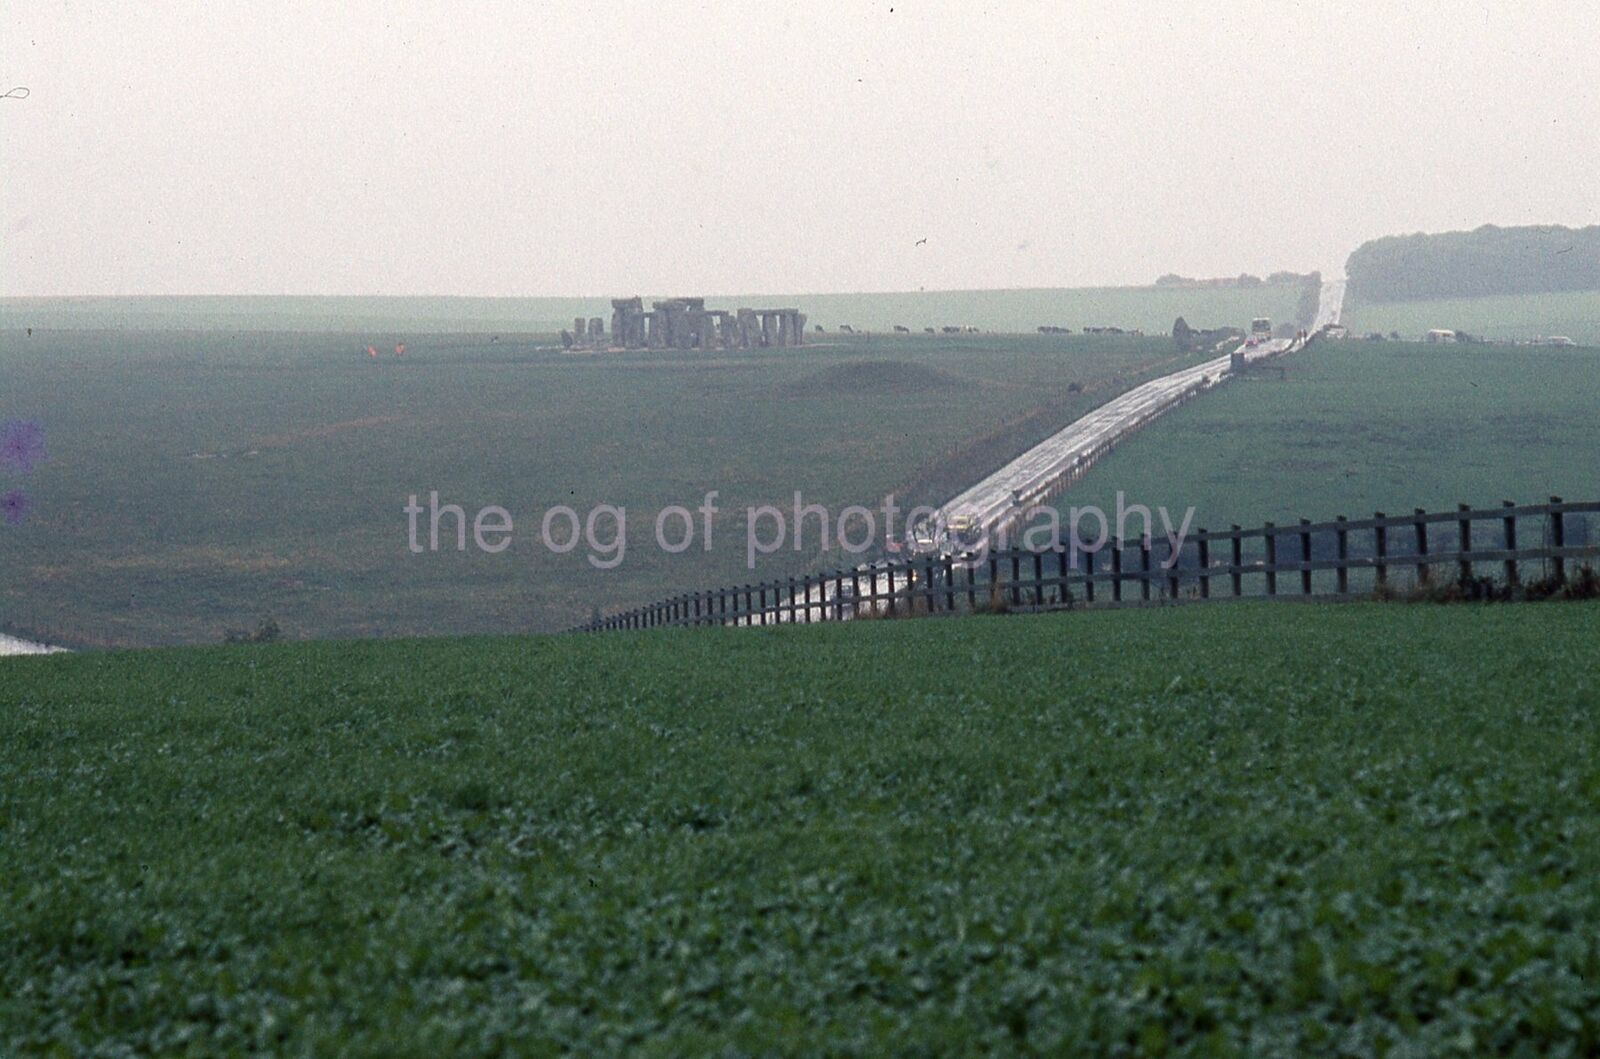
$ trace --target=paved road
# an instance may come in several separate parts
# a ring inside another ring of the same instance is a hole
[[[1311,330],[1313,334],[1328,325],[1340,323],[1347,280],[1339,279],[1324,282],[1321,288],[1317,315]]]
[[[1201,364],[1139,385],[1084,416],[949,501],[939,512],[946,525],[954,514],[974,516],[988,533],[1040,501],[1065,472],[1083,472],[1113,447],[1117,442],[1189,398],[1224,382],[1231,358],[1225,354]],[[812,621],[822,620],[821,610],[834,598],[834,586],[830,583],[799,591],[791,602],[801,622],[809,603]],[[1272,340],[1243,350],[1247,363],[1255,363],[1299,350],[1302,340]],[[787,622],[789,606],[769,621]]]
[[[1226,381],[1231,356],[1223,355],[1199,365],[1142,384],[1094,410],[953,498],[939,510],[945,525],[957,514],[974,516],[987,534],[1041,500],[1060,480],[1063,474],[1083,472],[1120,441],[1177,405]],[[1323,282],[1312,334],[1328,324],[1339,323],[1345,291],[1345,279]],[[825,584],[797,592],[790,604],[800,612],[795,619],[805,621],[804,614],[809,608],[812,620],[822,620],[822,612],[834,598],[834,585]],[[1302,339],[1271,341],[1243,349],[1248,364],[1296,352],[1305,344]],[[788,622],[788,606],[769,621]]]
[[[1205,363],[1147,382],[1100,406],[949,501],[940,511],[946,522],[958,514],[971,515],[988,531],[1040,500],[1065,472],[1085,470],[1121,440],[1188,398],[1224,382],[1231,357],[1223,355]],[[1302,344],[1297,340],[1274,340],[1243,350],[1248,364],[1295,351]]]

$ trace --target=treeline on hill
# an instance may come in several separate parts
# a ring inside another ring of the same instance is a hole
[[[1558,226],[1501,227],[1487,224],[1473,231],[1391,236],[1365,242],[1350,255],[1346,268],[1350,300],[1378,302],[1592,290],[1600,290],[1600,225],[1574,229]]]

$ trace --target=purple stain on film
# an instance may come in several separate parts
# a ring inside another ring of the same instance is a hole
[[[0,464],[23,474],[29,474],[36,463],[45,458],[43,427],[37,421],[11,420],[0,425]]]
[[[16,525],[25,520],[32,508],[32,503],[28,496],[20,490],[13,490],[0,497],[0,515],[7,524]]]

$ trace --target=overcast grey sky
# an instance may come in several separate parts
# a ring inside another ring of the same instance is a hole
[[[0,89],[26,85],[29,98],[0,100],[0,295],[201,293],[591,295],[641,291],[800,292],[1144,283],[1169,270],[1199,276],[1338,267],[1355,244],[1379,234],[1496,224],[1600,222],[1600,3],[1092,3],[492,4],[375,2],[143,4],[7,0],[0,43]]]

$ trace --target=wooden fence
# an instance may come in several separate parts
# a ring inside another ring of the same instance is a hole
[[[1346,598],[1444,583],[1481,584],[1487,579],[1512,587],[1524,582],[1535,563],[1537,579],[1565,582],[1574,563],[1600,555],[1586,516],[1600,512],[1600,502],[1569,503],[1555,496],[1546,504],[1477,509],[1462,504],[1457,510],[1332,520],[1190,533],[1176,552],[1165,538],[1114,539],[1097,549],[1059,547],[1044,551],[1010,548],[967,557],[935,556],[871,562],[852,568],[687,593],[594,620],[574,632],[675,626],[787,624],[893,616],[1027,609],[1118,606],[1249,597],[1269,599]]]

